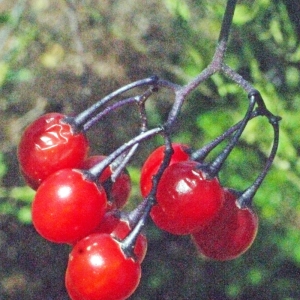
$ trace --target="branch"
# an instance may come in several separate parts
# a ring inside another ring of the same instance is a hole
[[[167,123],[166,122],[167,127],[171,127],[171,124],[173,124],[177,117],[185,99],[187,95],[188,95],[194,90],[203,82],[213,75],[215,73],[221,70],[224,63],[224,59],[227,48],[228,41],[233,18],[234,12],[236,5],[237,0],[228,0],[225,11],[223,21],[221,27],[218,43],[212,60],[208,67],[201,72],[196,78],[186,85],[181,88],[176,90],[176,95],[175,102],[169,115]]]
[[[187,95],[196,88],[203,82],[210,77],[215,73],[221,70],[223,65],[228,43],[230,31],[232,23],[234,12],[236,6],[237,0],[228,0],[225,11],[222,23],[219,37],[217,46],[212,60],[208,67],[201,72],[196,78],[185,86],[183,88],[182,94]]]

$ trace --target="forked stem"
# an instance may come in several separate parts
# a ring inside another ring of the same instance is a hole
[[[232,135],[235,131],[239,129],[243,121],[244,120],[241,120],[226,131],[224,133],[217,137],[212,141],[207,144],[198,150],[194,151],[190,156],[190,159],[193,160],[200,162],[204,161],[204,159],[208,156],[210,152],[220,144],[227,138]],[[260,110],[256,109],[252,112],[252,113],[249,119],[250,120],[257,117],[262,115]]]
[[[257,191],[263,182],[271,167],[277,152],[279,143],[279,122],[281,119],[281,117],[273,115],[263,104],[262,107],[262,111],[264,111],[264,115],[268,118],[270,124],[272,125],[274,133],[274,138],[272,148],[270,154],[262,171],[256,179],[252,185],[243,192],[242,192],[237,201],[238,205],[243,208],[251,206],[254,197]],[[263,102],[261,95],[257,92],[256,97],[259,98]]]
[[[88,170],[84,172],[87,178],[88,179],[96,182],[99,177],[104,170],[108,166],[114,161],[121,155],[125,152],[132,148],[134,145],[146,140],[162,132],[164,128],[160,127],[156,127],[156,128],[143,132],[121,146],[99,163],[94,166]]]
[[[233,149],[236,145],[248,122],[250,118],[254,108],[256,101],[256,97],[254,97],[251,93],[249,96],[249,104],[247,112],[243,120],[242,120],[238,129],[233,137],[225,148],[221,153],[208,167],[208,177],[211,178],[216,177],[219,172],[225,161]]]
[[[124,93],[132,89],[143,86],[156,85],[159,79],[157,76],[151,76],[151,77],[136,81],[126,85],[120,88],[106,96],[100,100],[84,111],[79,114],[75,117],[68,117],[64,120],[71,125],[75,131],[80,131],[84,130],[84,125],[96,114],[99,109],[100,108],[108,102],[114,99]],[[89,127],[88,128],[94,124],[95,123],[90,123]]]

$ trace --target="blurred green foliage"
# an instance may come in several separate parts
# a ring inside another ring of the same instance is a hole
[[[224,10],[225,0],[171,0],[139,2],[131,0],[101,1],[92,0],[78,1],[21,0],[17,1],[2,0],[0,4],[0,135],[1,139],[0,154],[0,299],[68,299],[64,289],[63,274],[69,248],[43,241],[34,231],[30,223],[30,203],[34,194],[25,184],[18,170],[16,148],[23,128],[43,112],[62,111],[69,114],[77,113],[115,89],[129,82],[155,74],[180,84],[187,83],[208,65],[213,55]],[[141,284],[131,299],[278,299],[283,300],[300,299],[300,206],[299,202],[300,180],[300,120],[300,27],[299,23],[300,7],[298,0],[242,0],[237,5],[226,62],[255,86],[262,94],[268,107],[273,113],[282,117],[279,151],[271,171],[254,199],[254,205],[260,217],[260,225],[258,237],[251,249],[238,260],[223,263],[207,261],[198,256],[189,238],[173,236],[158,230],[150,223],[147,229],[149,240],[149,251],[144,263]],[[247,106],[247,96],[237,85],[217,73],[202,85],[189,97],[182,110],[174,140],[188,143],[195,148],[199,148],[241,119]],[[266,119],[258,118],[249,123],[238,146],[233,152],[220,175],[221,183],[232,188],[244,189],[256,178],[263,166],[272,144],[272,131]],[[138,129],[136,112],[127,108],[107,118],[89,133],[93,152],[107,154],[130,138]],[[163,141],[159,137],[142,146],[129,168],[134,185],[132,200],[126,208],[131,210],[140,200],[138,187],[140,166],[149,152]],[[163,92],[156,95],[147,105],[150,126],[164,122],[173,100],[172,95]],[[213,158],[222,147],[218,147],[209,158]]]
[[[32,200],[34,196],[34,191],[27,186],[15,186],[11,187],[0,187],[0,215],[10,215],[14,216],[22,223],[26,224],[31,222],[31,210],[30,208]],[[0,183],[7,172],[7,167],[5,163],[4,157],[2,153],[0,153]]]

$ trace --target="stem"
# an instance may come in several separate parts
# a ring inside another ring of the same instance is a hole
[[[206,145],[200,149],[195,151],[190,155],[190,159],[193,160],[197,161],[202,162],[212,150],[227,138],[237,130],[239,129],[242,124],[243,120],[242,120],[237,123],[231,127],[225,132]],[[260,110],[256,109],[252,113],[249,119],[250,120],[258,116],[261,116],[262,114]]]
[[[131,158],[135,153],[140,143],[136,143],[135,145],[131,147],[131,149],[118,158],[112,165],[113,175],[112,173],[111,178],[111,179],[113,183],[125,167]],[[141,123],[141,127],[140,132],[142,133],[147,131],[147,117],[146,113],[145,104],[146,100],[157,90],[153,88],[151,88],[141,95],[137,96],[133,99],[137,102],[139,110]]]
[[[165,134],[164,136],[165,142],[165,148],[164,157],[162,162],[157,173],[153,177],[151,190],[149,194],[137,208],[128,215],[129,222],[133,228],[132,230],[122,242],[122,248],[125,254],[129,257],[134,257],[133,250],[138,236],[145,225],[148,219],[151,209],[154,204],[156,200],[156,195],[158,184],[162,175],[164,171],[168,166],[170,162],[172,154],[173,154],[173,150],[171,142],[169,135]]]
[[[107,166],[109,165],[115,160],[122,154],[136,144],[140,143],[140,142],[145,140],[160,133],[164,130],[162,127],[156,127],[156,128],[143,132],[118,148],[102,161],[87,171],[85,171],[85,174],[88,179],[92,181],[96,181]]]
[[[91,118],[91,116],[95,114],[98,109],[109,101],[122,94],[127,91],[137,87],[148,85],[154,85],[158,82],[158,78],[157,76],[153,76],[148,78],[140,80],[137,81],[124,86],[108,95],[100,100],[90,107],[78,115],[74,118],[73,117],[72,125],[76,128],[82,128],[85,123]],[[67,121],[68,123],[68,118]]]
[[[212,60],[208,67],[201,72],[195,79],[185,86],[183,88],[181,92],[184,97],[192,91],[199,86],[199,84],[203,82],[214,74],[222,69],[223,64],[227,48],[229,37],[231,27],[237,0],[228,0],[226,6],[220,32],[217,46]]]
[[[135,103],[136,102],[135,97],[131,97],[131,98],[124,99],[113,104],[107,107],[102,111],[95,116],[89,119],[83,126],[83,131],[86,131],[91,128],[94,124],[99,122],[101,118],[102,118],[108,114],[116,109],[131,103]]]
[[[227,158],[238,141],[248,122],[250,118],[256,102],[256,98],[253,94],[249,95],[249,99],[250,103],[246,114],[234,136],[223,151],[222,152],[209,166],[209,178],[212,178],[216,176]]]
[[[149,197],[145,203],[145,207],[143,207],[143,209],[142,214],[137,216],[137,222],[133,227],[133,228],[127,236],[122,240],[121,247],[123,251],[127,257],[135,257],[133,250],[136,243],[136,241],[138,237],[145,225],[154,202],[154,200]],[[129,215],[129,221],[131,224],[131,219]]]
[[[235,82],[241,87],[248,93],[250,93],[254,90],[255,90],[253,86],[239,74],[228,66],[229,65],[223,64],[222,68],[222,72],[229,78]]]
[[[157,172],[152,178],[152,186],[150,191],[148,195],[141,203],[138,207],[129,214],[129,219],[134,225],[138,220],[139,216],[142,215],[143,212],[146,206],[148,201],[153,201],[151,200],[152,198],[154,203],[156,200],[156,194],[158,185],[161,177],[164,171],[169,165],[173,151],[172,144],[169,137],[166,135],[164,136],[165,140],[165,144],[164,157],[162,162]],[[150,200],[147,198],[151,198]]]
[[[142,95],[137,100],[139,110],[139,114],[141,123],[141,132],[145,132],[146,131],[148,126],[148,122],[146,110],[145,105],[146,100],[157,90],[153,88],[150,88]]]
[[[223,62],[225,53],[226,53],[229,36],[235,9],[237,1],[238,0],[228,0],[227,2],[225,11],[220,32],[218,42],[218,46],[215,53],[215,58],[221,62]]]
[[[126,166],[131,158],[135,153],[139,145],[139,143],[136,143],[135,145],[130,148],[130,149],[124,156],[122,155],[117,158],[116,161],[120,158],[120,162],[118,161],[115,165],[115,160],[112,164],[112,170],[111,181],[114,182],[115,182],[118,177],[123,170]]]
[[[157,87],[163,87],[173,91],[174,92],[175,92],[181,89],[183,87],[179,85],[171,82],[167,80],[161,79],[159,79],[156,84]]]
[[[273,144],[271,151],[264,168],[263,170],[256,179],[253,184],[242,193],[238,199],[237,202],[240,208],[250,207],[252,203],[253,198],[258,190],[270,169],[274,160],[276,154],[278,149],[279,141],[279,122],[281,119],[281,117],[272,115],[267,109],[265,116],[269,119],[269,123],[272,125],[274,133],[274,137]]]
[[[160,80],[157,76],[153,76],[148,78],[137,81],[124,86],[117,90],[106,96],[84,111],[75,117],[66,117],[64,121],[71,125],[74,131],[75,132],[86,131],[101,119],[105,115],[117,108],[124,105],[135,101],[139,103],[145,102],[152,94],[153,92],[157,91],[157,87],[163,87],[172,90],[174,93],[182,87],[167,80]],[[145,86],[152,85],[152,87],[143,94],[139,96],[124,99],[105,109],[93,117],[96,113],[99,108],[115,98],[128,91],[137,87]]]
[[[131,103],[138,103],[139,107],[153,94],[154,90],[152,87],[151,89],[149,89],[144,93],[140,95],[121,100],[107,107],[102,111],[95,116],[89,119],[83,126],[83,131],[86,131],[90,128],[96,123],[99,122],[100,119],[116,109]]]

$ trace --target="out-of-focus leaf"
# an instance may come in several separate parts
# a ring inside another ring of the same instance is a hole
[[[15,187],[11,189],[10,193],[10,197],[22,202],[27,203],[31,203],[34,197],[35,193],[35,191],[31,189],[31,188],[27,186],[22,186],[24,187]]]
[[[4,175],[5,175],[7,171],[7,167],[4,161],[4,157],[3,153],[0,152],[0,181],[1,179]]]

